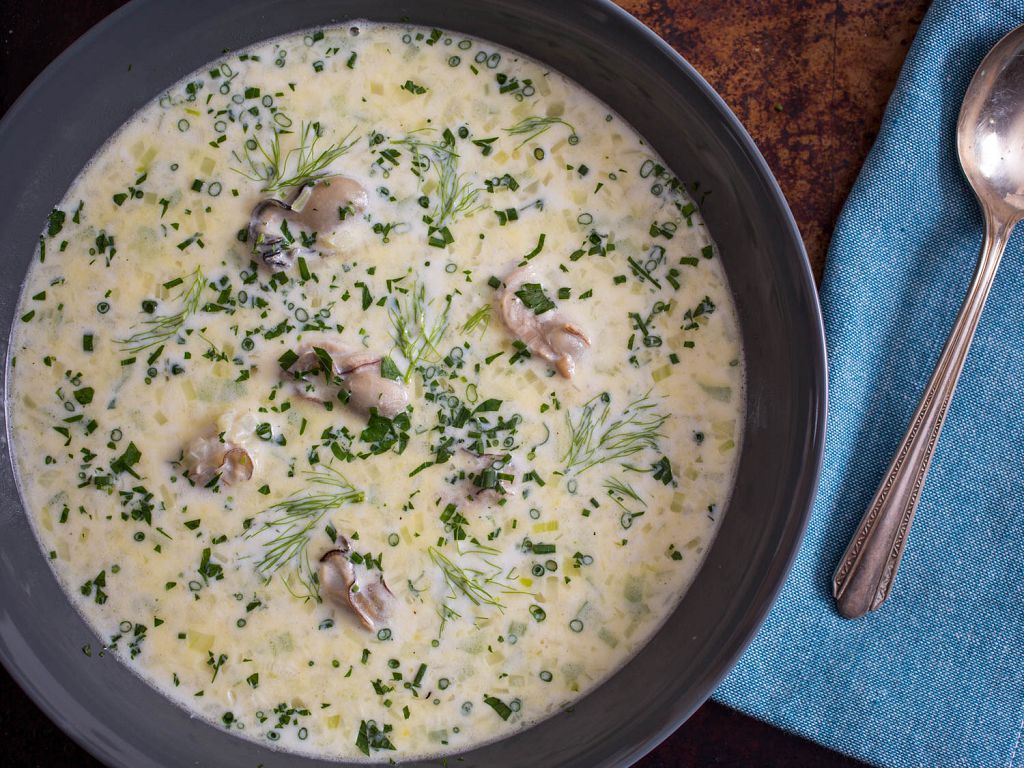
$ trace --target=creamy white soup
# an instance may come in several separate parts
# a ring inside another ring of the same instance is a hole
[[[513,733],[568,706],[625,663],[672,612],[701,562],[729,498],[741,438],[744,368],[735,312],[723,268],[697,208],[704,190],[669,169],[624,120],[564,76],[515,52],[453,32],[360,23],[283,37],[209,63],[145,107],[103,147],[49,216],[21,298],[11,358],[11,424],[22,492],[45,556],[97,636],[81,638],[86,657],[114,653],[165,695],[220,728],[276,747],[338,758],[384,760],[455,752]]]

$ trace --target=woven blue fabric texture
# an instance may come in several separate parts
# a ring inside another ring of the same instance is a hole
[[[752,645],[715,694],[716,700],[845,753],[880,766],[977,766],[1024,767],[1024,331],[1024,230],[1011,239],[945,424],[893,592],[881,610],[852,622],[837,615],[831,596],[831,573],[870,501],[923,391],[967,289],[982,239],[982,216],[956,161],[955,128],[962,96],[979,62],[999,38],[1024,21],[1024,0],[936,0],[920,27],[886,111],[881,131],[841,214],[827,258],[821,294],[830,364],[830,407],[822,481],[804,542],[782,593]]]

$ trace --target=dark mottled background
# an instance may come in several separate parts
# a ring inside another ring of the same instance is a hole
[[[752,135],[781,184],[800,226],[816,276],[820,276],[835,219],[877,130],[887,98],[913,35],[929,3],[925,0],[615,0],[654,29],[695,66],[727,102]],[[686,724],[638,764],[638,768],[689,766],[849,768],[860,764],[711,702],[704,705]],[[122,4],[123,0],[79,0],[26,3],[19,0],[0,0],[0,109],[4,112],[47,63],[96,22]],[[72,766],[84,768],[100,765],[73,744],[33,706],[4,671],[0,669],[0,737],[4,764],[22,766]]]
[[[927,0],[691,0],[615,0],[646,23],[694,65],[727,102],[752,135],[778,179],[796,217],[818,280],[835,219],[875,136],[887,100],[911,40],[928,4]]]

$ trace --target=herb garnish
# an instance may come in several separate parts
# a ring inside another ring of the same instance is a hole
[[[356,747],[368,757],[372,751],[387,750],[396,750],[388,735],[392,730],[392,726],[386,723],[379,727],[374,720],[367,721],[363,720],[360,725],[356,741]]]
[[[318,121],[316,122],[302,124],[299,146],[293,148],[282,155],[281,132],[275,130],[269,147],[264,147],[257,139],[249,138],[244,145],[244,160],[249,164],[249,171],[234,169],[245,177],[263,184],[261,191],[278,193],[333,175],[326,170],[328,165],[346,153],[356,144],[357,140],[345,143],[353,132],[354,127],[337,143],[332,144],[322,151],[317,152],[317,143],[326,131]],[[252,156],[257,151],[262,158]]]
[[[442,247],[452,241],[447,229],[459,216],[467,216],[481,208],[477,204],[480,190],[458,172],[459,155],[455,150],[455,136],[446,128],[440,142],[428,142],[412,136],[391,143],[409,147],[413,154],[413,173],[422,181],[425,173],[432,167],[437,177],[437,201],[428,218],[428,244]]]
[[[546,117],[532,116],[523,119],[505,131],[511,135],[526,135],[525,139],[516,147],[517,149],[547,131],[554,125],[562,124],[568,127],[571,133],[569,139],[570,143],[578,143],[578,136],[573,125],[558,117]]]
[[[165,343],[175,337],[189,317],[198,311],[202,292],[205,285],[205,277],[198,266],[188,277],[189,283],[174,298],[182,303],[179,311],[171,315],[162,315],[143,321],[141,325],[143,329],[127,338],[116,340],[128,352],[133,354],[154,346]],[[182,277],[170,282],[176,285],[185,282]],[[165,287],[175,287],[169,283]]]
[[[485,333],[490,322],[492,311],[492,305],[488,303],[483,305],[471,314],[462,327],[463,334],[468,335],[478,328],[480,329],[480,334]]]
[[[448,620],[462,617],[448,605],[448,601],[461,595],[465,597],[475,606],[488,605],[503,611],[505,606],[495,593],[527,595],[533,594],[517,588],[503,579],[503,568],[487,558],[499,554],[499,550],[477,543],[472,548],[460,551],[460,562],[456,563],[435,547],[428,547],[428,555],[441,572],[450,591],[438,609],[438,613],[442,620],[441,629]]]
[[[402,378],[407,384],[411,379],[412,373],[421,362],[427,362],[438,359],[440,355],[437,348],[448,327],[448,318],[451,301],[450,296],[445,298],[443,310],[431,319],[427,316],[430,303],[426,299],[425,288],[422,283],[418,282],[406,292],[404,299],[396,297],[388,309],[388,314],[392,324],[392,338],[407,362],[407,368]]]
[[[484,702],[494,710],[502,720],[507,721],[511,715],[513,711],[509,705],[497,698],[489,695],[484,695]]]
[[[617,417],[611,419],[611,397],[606,392],[589,400],[578,412],[578,417],[574,419],[571,412],[567,413],[566,418],[570,433],[570,443],[562,459],[566,466],[566,472],[582,473],[599,464],[630,456],[647,448],[656,448],[658,439],[662,436],[661,428],[669,416],[658,414],[648,393],[630,402]]]
[[[427,92],[427,88],[416,83],[409,78],[400,88],[416,95],[421,95]]]
[[[314,531],[326,513],[343,505],[362,502],[366,495],[353,486],[342,473],[329,466],[320,471],[305,473],[311,484],[324,489],[320,494],[309,491],[294,495],[264,510],[271,517],[258,527],[251,528],[244,534],[247,539],[266,534],[271,537],[263,543],[262,558],[256,565],[257,572],[268,579],[285,564],[294,563],[297,577],[307,590],[305,597],[319,599],[318,583],[308,556],[308,545]]]
[[[684,321],[682,328],[684,330],[692,330],[700,327],[700,323],[714,313],[716,306],[709,297],[705,296],[694,308],[687,310],[683,317]]]
[[[537,283],[526,283],[514,293],[523,303],[527,308],[532,310],[535,314],[539,315],[555,308],[556,305],[550,300],[544,292],[543,287]]]

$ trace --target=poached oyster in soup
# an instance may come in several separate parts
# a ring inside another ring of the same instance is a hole
[[[11,354],[11,424],[22,493],[44,554],[97,637],[81,639],[85,655],[115,654],[163,693],[219,728],[280,748],[337,758],[386,760],[455,752],[508,735],[568,706],[625,663],[671,614],[700,564],[728,502],[741,438],[744,370],[735,312],[722,266],[697,207],[699,187],[679,180],[624,120],[564,76],[515,52],[451,31],[361,23],[283,37],[209,63],[145,107],[101,149],[49,215],[21,298]]]

